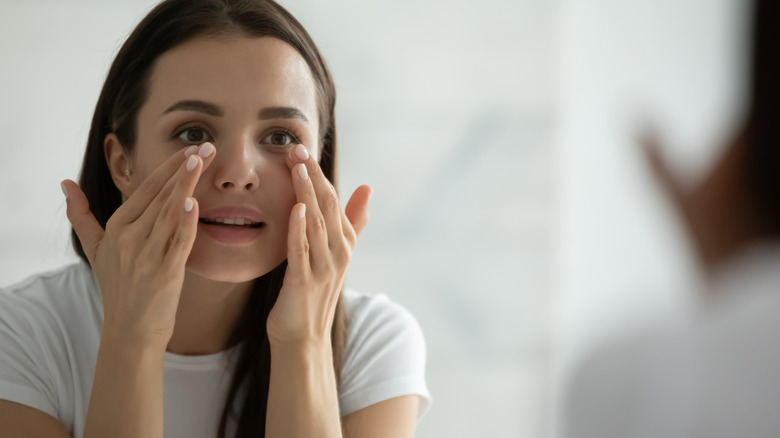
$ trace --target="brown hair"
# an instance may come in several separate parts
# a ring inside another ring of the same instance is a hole
[[[299,22],[283,8],[272,0],[166,0],[155,7],[140,23],[122,46],[112,64],[97,102],[87,142],[79,183],[89,202],[90,209],[102,227],[122,202],[121,194],[113,183],[103,152],[103,144],[106,134],[115,133],[126,152],[131,153],[136,140],[138,111],[147,99],[152,70],[158,57],[172,48],[197,36],[238,35],[250,37],[273,37],[285,42],[297,50],[309,66],[315,82],[318,102],[321,150],[320,166],[331,183],[336,187],[336,134],[334,114],[335,88],[331,75],[314,42]],[[239,354],[217,432],[220,438],[225,438],[229,417],[236,418],[234,407],[241,409],[237,419],[236,437],[262,437],[265,433],[265,421],[270,374],[270,349],[265,325],[256,322],[266,320],[280,290],[286,267],[286,261],[255,281],[252,292],[226,347],[244,342]],[[336,309],[331,338],[336,376],[340,374],[345,338],[345,325],[343,305],[341,298]],[[88,263],[78,238],[72,230],[72,243],[77,254]]]
[[[780,99],[780,49],[777,45],[780,41],[780,4],[775,0],[757,0],[753,2],[752,29],[752,54],[748,133],[748,149],[746,161],[749,188],[759,212],[774,238],[780,238],[780,150],[777,139],[777,115],[776,108]]]

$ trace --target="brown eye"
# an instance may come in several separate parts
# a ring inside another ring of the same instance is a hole
[[[261,140],[262,143],[275,145],[278,146],[285,146],[294,142],[291,136],[284,132],[278,131],[268,135]]]
[[[191,143],[200,143],[209,140],[209,136],[203,129],[199,128],[190,128],[181,132],[178,136],[181,139]]]

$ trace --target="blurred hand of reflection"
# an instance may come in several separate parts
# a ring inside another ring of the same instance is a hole
[[[646,160],[658,185],[677,211],[706,273],[711,274],[731,255],[761,237],[763,227],[750,198],[744,164],[747,138],[744,125],[723,150],[722,154],[707,174],[693,187],[686,187],[673,171],[662,152],[663,148],[654,132],[649,129],[640,136],[640,143]]]

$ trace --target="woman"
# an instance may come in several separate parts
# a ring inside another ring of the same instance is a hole
[[[776,141],[777,114],[775,107],[780,97],[778,82],[780,55],[776,45],[780,38],[780,3],[770,0],[754,0],[753,5],[751,88],[747,121],[729,140],[724,154],[700,185],[691,190],[677,178],[662,158],[654,140],[646,143],[649,161],[660,183],[679,212],[710,283],[700,307],[691,315],[604,346],[581,363],[569,382],[562,408],[561,436],[566,438],[657,437],[715,438],[722,437],[777,437],[780,430],[777,408],[780,397],[780,357],[776,343],[780,335],[780,254],[780,152]]]
[[[359,186],[342,212],[335,188],[336,131],[334,117],[335,89],[330,74],[313,42],[299,23],[274,1],[173,0],[160,3],[136,28],[115,58],[96,106],[79,184],[63,180],[75,250],[85,262],[27,280],[0,292],[0,423],[4,436],[271,437],[410,437],[430,398],[424,381],[425,344],[414,318],[382,296],[361,295],[341,287],[356,237],[366,223],[370,187]]]

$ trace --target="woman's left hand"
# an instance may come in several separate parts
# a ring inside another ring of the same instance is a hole
[[[294,188],[298,202],[292,209],[289,220],[287,252],[288,262],[282,288],[267,321],[267,331],[271,344],[305,345],[310,343],[329,344],[332,323],[347,267],[358,235],[367,223],[367,205],[372,191],[370,187],[363,185],[355,190],[343,212],[336,191],[325,176],[316,160],[303,145],[297,145],[288,153],[287,164],[291,171]]]

